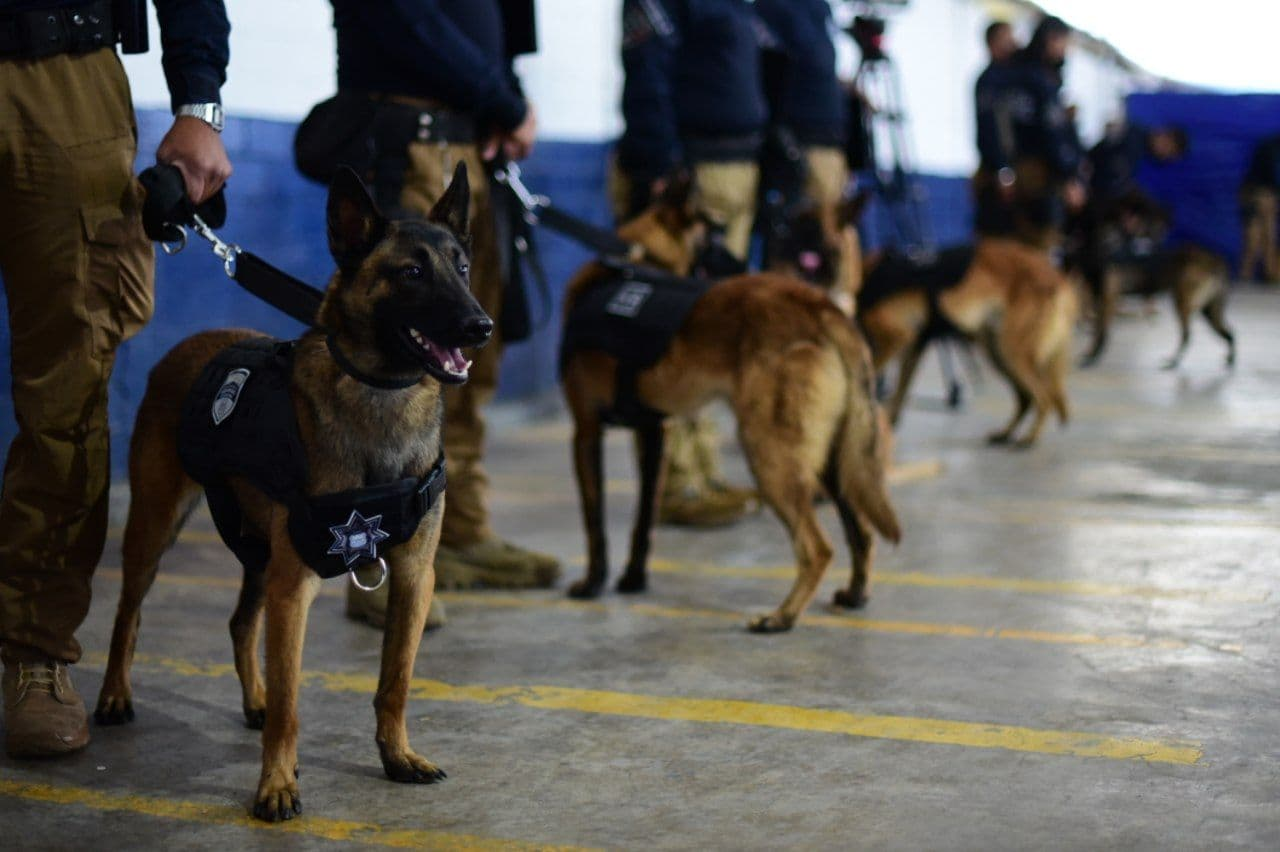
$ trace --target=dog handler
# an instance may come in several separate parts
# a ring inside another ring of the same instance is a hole
[[[617,218],[626,220],[643,208],[677,168],[690,167],[696,183],[695,203],[703,214],[725,227],[725,246],[740,260],[746,261],[755,212],[759,178],[758,160],[767,114],[761,76],[761,41],[764,31],[748,0],[624,0],[622,60],[625,74],[622,102],[625,130],[618,145],[610,192]],[[721,476],[717,432],[712,421],[704,415],[696,419],[672,418],[668,425],[667,467],[659,515],[664,522],[706,526],[728,523],[743,515],[750,494],[727,486]]]
[[[8,299],[12,393],[20,431],[8,450],[0,508],[0,625],[6,750],[13,757],[53,756],[82,749],[89,741],[84,704],[71,683],[67,669],[82,653],[74,635],[89,608],[91,577],[105,544],[110,473],[107,394],[116,348],[148,322],[153,310],[153,252],[140,222],[141,190],[133,175],[137,131],[128,82],[115,49],[141,53],[147,49],[145,0],[127,0],[68,3],[63,0],[0,2],[0,270]],[[218,132],[223,124],[219,94],[227,66],[229,25],[222,0],[155,0],[162,37],[162,61],[176,118],[156,153],[156,159],[179,167],[189,196],[198,203],[217,193],[232,171]]]
[[[470,276],[473,293],[486,313],[500,324],[504,288],[485,166],[500,155],[513,161],[526,158],[536,137],[536,112],[524,97],[512,68],[513,56],[534,51],[533,0],[389,0],[375,4],[360,0],[332,0],[337,34],[339,88],[385,97],[421,110],[418,137],[409,147],[400,205],[425,215],[442,195],[457,163],[465,161],[470,175],[472,247]],[[445,389],[445,444],[449,484],[441,541],[435,564],[438,586],[539,587],[552,586],[560,572],[556,558],[527,550],[500,539],[491,528],[488,504],[488,478],[482,465],[485,425],[482,409],[495,394],[502,349],[498,336],[475,354],[467,384]],[[349,588],[348,615],[381,626],[386,608],[386,585],[374,593]]]

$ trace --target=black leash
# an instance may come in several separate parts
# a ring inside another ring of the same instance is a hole
[[[577,242],[596,253],[607,256],[626,257],[632,253],[633,246],[609,230],[602,228],[552,205],[546,196],[533,194],[522,182],[520,168],[514,163],[509,163],[494,172],[494,179],[499,183],[508,187],[526,212],[526,220],[533,225],[541,224]]]

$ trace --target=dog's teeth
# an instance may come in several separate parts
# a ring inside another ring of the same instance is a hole
[[[462,372],[468,371],[474,362],[470,360],[467,360],[463,369]]]

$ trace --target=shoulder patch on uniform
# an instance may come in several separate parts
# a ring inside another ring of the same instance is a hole
[[[669,16],[659,0],[635,0],[625,6],[623,25],[623,50],[643,43],[656,36],[665,39],[672,37],[675,32],[675,28]]]
[[[219,425],[231,415],[235,408],[244,385],[251,374],[249,370],[244,368],[238,368],[230,371],[215,396],[211,409],[211,414],[215,425]]]
[[[631,282],[620,289],[607,304],[605,309],[607,313],[626,318],[633,318],[637,316],[645,304],[653,293],[652,285],[642,282]]]

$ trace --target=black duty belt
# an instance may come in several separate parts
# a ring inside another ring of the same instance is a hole
[[[744,160],[756,161],[764,142],[764,132],[728,136],[711,136],[689,135],[682,139],[686,160],[692,163],[707,162],[728,162]]]
[[[480,140],[476,119],[468,114],[442,106],[423,106],[388,95],[376,93],[365,93],[367,97],[379,104],[378,121],[383,124],[379,129],[381,133],[411,141],[456,144],[474,144]]]
[[[65,53],[79,54],[113,46],[117,41],[109,0],[97,0],[97,2],[77,3],[49,8],[6,13],[0,11],[0,59],[37,59]]]

